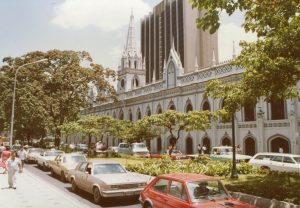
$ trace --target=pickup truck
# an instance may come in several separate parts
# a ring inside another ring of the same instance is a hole
[[[118,147],[118,153],[121,154],[125,154],[134,156],[149,157],[150,155],[149,151],[144,143],[132,143],[131,145],[127,143],[120,143]]]

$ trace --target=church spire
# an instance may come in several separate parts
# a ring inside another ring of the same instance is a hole
[[[133,10],[131,10],[131,14],[130,19],[128,31],[126,44],[125,48],[125,52],[133,54],[134,53],[138,50],[136,50],[135,31],[134,24],[134,19]]]

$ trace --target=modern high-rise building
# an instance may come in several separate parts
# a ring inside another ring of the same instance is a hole
[[[184,69],[184,73],[187,73],[195,71],[195,66],[200,69],[208,67],[213,65],[212,60],[218,61],[218,44],[217,33],[211,35],[207,32],[197,28],[196,23],[196,19],[202,15],[197,9],[192,9],[192,5],[186,0],[164,0],[153,8],[153,12],[149,13],[141,22],[141,49],[142,55],[145,61],[146,75],[146,83],[150,83],[154,81],[162,79],[164,63],[168,58],[174,40],[174,47],[180,57],[181,63]]]

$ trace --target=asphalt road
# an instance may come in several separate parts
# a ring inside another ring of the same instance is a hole
[[[99,205],[95,204],[93,201],[93,196],[83,191],[78,191],[80,192],[76,193],[71,192],[71,185],[68,183],[62,183],[59,179],[55,178],[50,175],[50,172],[45,172],[37,167],[36,165],[30,164],[26,164],[25,166],[25,170],[29,172],[45,182],[50,186],[54,186],[57,190],[71,198],[73,197],[75,199],[79,200],[86,205],[92,208],[97,207],[97,208],[101,207],[110,208],[118,208],[122,207],[127,208],[141,208],[137,197],[133,198],[113,198],[105,199],[104,202]]]

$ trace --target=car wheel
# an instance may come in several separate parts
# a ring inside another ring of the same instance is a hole
[[[72,179],[71,185],[72,183],[71,189],[73,193],[74,191],[74,193],[78,191],[78,188],[76,184],[74,179]]]
[[[47,168],[44,162],[43,164],[43,171],[47,171]]]
[[[52,177],[55,177],[55,174],[53,169],[51,168],[50,167],[50,172]]]
[[[93,192],[94,197],[94,201],[97,205],[98,204],[101,202],[102,198],[100,191],[98,187],[94,187]]]
[[[62,170],[61,175],[61,180],[64,184],[66,182],[66,178],[64,172]]]
[[[152,208],[151,204],[148,202],[146,202],[143,207],[144,208]]]

